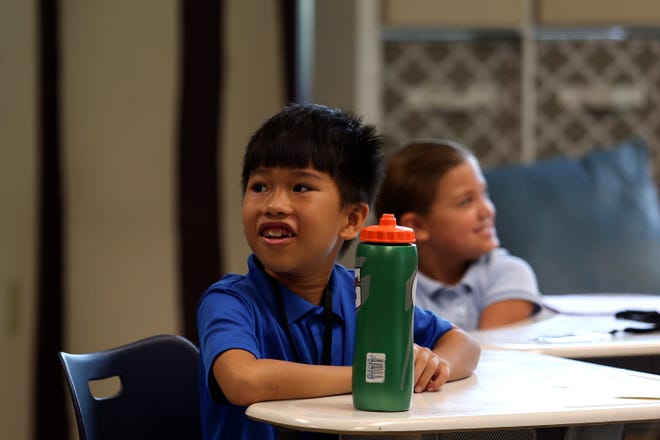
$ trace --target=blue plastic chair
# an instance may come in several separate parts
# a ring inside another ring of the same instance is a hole
[[[184,337],[172,335],[159,335],[107,350],[85,354],[59,353],[65,372],[75,410],[80,440],[124,439],[201,439],[201,431],[198,394],[198,378],[199,352],[196,346]],[[114,395],[99,397],[94,395],[89,383],[110,378],[118,379],[119,387]]]

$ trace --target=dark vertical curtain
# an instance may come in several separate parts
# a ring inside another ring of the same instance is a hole
[[[39,104],[39,163],[38,238],[37,323],[35,349],[33,401],[34,408],[33,439],[68,439],[69,432],[64,383],[58,357],[63,345],[63,325],[64,255],[62,181],[60,144],[59,111],[58,0],[40,0],[38,4],[39,54]]]
[[[296,43],[297,33],[296,28],[297,4],[297,0],[280,0],[280,20],[282,32],[282,37],[281,42],[283,63],[282,63],[284,70],[283,74],[285,86],[285,96],[286,102],[296,102],[297,98],[296,93],[297,74],[296,49]]]
[[[218,188],[220,180],[220,169],[218,165],[218,141],[220,134],[220,96],[223,73],[222,68],[222,14],[224,2],[220,0],[200,1],[190,1],[182,0],[180,4],[181,12],[181,71],[178,150],[178,219],[180,286],[185,336],[197,343],[196,310],[200,296],[210,284],[219,278],[224,265],[219,238],[222,205]]]

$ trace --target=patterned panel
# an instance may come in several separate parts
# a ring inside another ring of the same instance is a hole
[[[660,136],[660,79],[660,39],[638,38],[623,41],[603,40],[572,41],[568,40],[540,41],[538,45],[537,90],[537,156],[543,157],[561,154],[576,155],[598,147],[611,145],[632,136],[639,136],[650,144],[653,156],[657,158]],[[660,175],[656,168],[656,177]]]
[[[466,41],[390,42],[385,45],[385,106],[383,130],[389,148],[395,148],[413,139],[432,137],[451,138],[463,142],[476,152],[484,164],[495,164],[517,160],[517,147],[519,143],[519,94],[520,73],[518,69],[520,54],[519,41],[509,40],[505,41]]]
[[[483,38],[442,38],[427,32],[420,38],[385,38],[384,112],[383,131],[389,148],[393,149],[412,139],[423,137],[451,138],[462,142],[475,152],[484,167],[521,161],[520,128],[521,47],[519,39],[494,35]],[[535,88],[536,109],[534,133],[536,137],[535,158],[542,158],[559,155],[577,155],[595,148],[607,147],[632,136],[642,137],[651,146],[655,174],[660,180],[660,162],[656,158],[660,153],[660,59],[660,32],[619,32],[615,35],[597,30],[553,30],[538,31]]]

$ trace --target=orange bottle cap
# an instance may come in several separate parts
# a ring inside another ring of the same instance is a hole
[[[359,239],[363,242],[388,243],[415,243],[416,239],[415,238],[414,230],[410,228],[396,225],[396,217],[392,214],[383,214],[380,219],[378,225],[372,225],[364,227],[361,232]]]

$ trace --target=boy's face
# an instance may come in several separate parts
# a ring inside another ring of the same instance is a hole
[[[327,277],[344,240],[353,239],[360,230],[350,226],[351,206],[342,207],[337,184],[330,175],[312,168],[297,169],[281,168],[259,168],[251,173],[246,188],[242,210],[244,233],[250,247],[269,273],[279,280],[283,277],[308,277],[312,276]]]
[[[443,258],[450,258],[455,262],[462,263],[473,260],[497,247],[499,243],[494,223],[495,219],[495,209],[488,195],[485,179],[478,164],[473,157],[449,170],[440,180],[437,184],[436,195],[427,215],[423,216],[425,233],[423,239]]]

